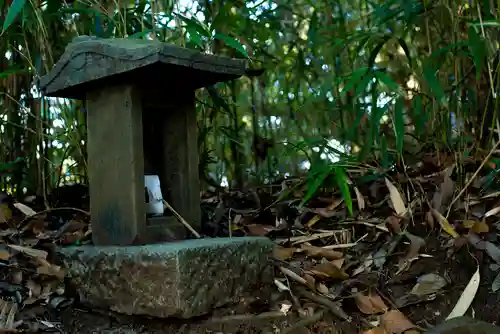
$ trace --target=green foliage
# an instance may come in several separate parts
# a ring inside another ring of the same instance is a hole
[[[99,7],[84,1],[63,2],[50,0],[45,2],[14,0],[4,13],[2,45],[13,57],[1,60],[0,77],[0,101],[4,108],[0,115],[3,132],[0,141],[0,156],[7,162],[18,155],[27,156],[30,173],[43,172],[55,180],[54,169],[70,157],[75,163],[69,172],[85,174],[85,120],[81,104],[44,100],[39,110],[33,101],[40,101],[27,80],[13,80],[27,75],[35,77],[48,71],[73,37],[82,34],[159,40],[226,56],[248,58],[251,68],[264,68],[263,75],[246,77],[225,85],[219,85],[197,92],[200,138],[199,146],[203,173],[213,175],[218,184],[225,178],[231,186],[241,186],[241,182],[271,182],[287,175],[308,175],[303,205],[319,190],[327,186],[337,188],[350,208],[350,187],[342,163],[357,164],[374,161],[384,170],[416,158],[430,149],[444,148],[462,152],[490,149],[497,136],[491,129],[497,125],[497,102],[491,92],[498,92],[498,70],[494,62],[499,53],[498,4],[488,10],[484,3],[402,0],[382,1],[292,1],[285,4],[272,1],[251,2],[213,1],[196,3],[187,11],[171,1],[139,1],[109,2]],[[256,152],[255,139],[261,138],[274,143],[263,159]],[[21,150],[7,144],[21,138],[30,144]],[[55,127],[54,123],[63,121],[64,127]]]
[[[13,0],[13,1],[7,12],[7,15],[5,16],[5,20],[3,24],[2,30],[2,34],[6,31],[19,15],[25,6],[26,4],[26,0]]]

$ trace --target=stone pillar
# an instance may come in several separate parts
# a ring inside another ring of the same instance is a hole
[[[132,244],[136,237],[141,233],[146,221],[144,198],[144,169],[142,131],[142,106],[140,96],[135,88],[131,85],[117,85],[89,91],[87,95],[88,141],[88,165],[91,215],[92,219],[93,240],[96,245],[123,245]]]

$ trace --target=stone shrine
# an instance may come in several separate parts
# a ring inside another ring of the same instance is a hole
[[[266,238],[222,238],[189,240],[166,243],[161,242],[183,239],[184,226],[173,217],[147,218],[146,212],[144,176],[148,173],[159,176],[164,198],[196,231],[200,228],[200,197],[195,99],[196,89],[240,77],[246,70],[245,60],[213,56],[156,41],[129,39],[102,39],[90,37],[79,37],[69,44],[61,58],[50,72],[40,80],[41,91],[46,96],[69,98],[84,100],[87,113],[88,142],[87,147],[92,230],[94,246],[60,248],[58,255],[68,275],[68,281],[78,293],[81,301],[94,307],[104,308],[131,315],[190,318],[208,313],[215,307],[238,301],[242,295],[249,292],[255,296],[266,292],[261,286],[272,284],[272,269],[267,260],[274,245]]]
[[[200,226],[200,193],[198,168],[197,129],[195,103],[195,89],[238,78],[245,73],[246,61],[210,55],[156,41],[132,39],[104,39],[82,36],[70,43],[52,71],[40,79],[40,89],[45,96],[68,98],[84,100],[87,113],[88,141],[87,146],[91,212],[93,228],[93,240],[95,245],[129,245],[135,242],[148,243],[176,239],[179,229],[183,231],[183,227],[172,216],[161,219],[146,219],[144,181],[145,172],[159,175],[163,196],[174,209],[197,231]]]

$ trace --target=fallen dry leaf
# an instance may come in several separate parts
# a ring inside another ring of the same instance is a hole
[[[273,250],[273,255],[276,259],[284,261],[288,260],[292,258],[296,250],[296,248],[287,248],[279,246],[276,246]]]
[[[427,295],[435,293],[441,289],[447,284],[446,280],[442,277],[434,273],[429,273],[431,274],[427,274],[420,276],[417,280],[417,284],[415,285],[410,293],[414,295],[421,296]]]
[[[363,211],[365,208],[365,203],[363,195],[361,193],[357,187],[354,187],[354,190],[356,195],[359,211]]]
[[[431,208],[431,211],[433,215],[439,223],[440,224],[444,231],[454,238],[458,237],[459,236],[458,234],[445,217],[439,212],[435,209]]]
[[[0,223],[5,223],[12,219],[12,212],[8,205],[3,203],[1,204],[0,205]]]
[[[341,259],[344,255],[342,252],[329,249],[302,244],[301,246],[301,250],[303,250],[307,255],[308,256],[314,258],[320,258],[324,257],[328,260],[334,260]]]
[[[381,324],[389,333],[396,334],[402,334],[416,326],[402,313],[398,310],[391,310],[381,316]]]
[[[392,334],[385,329],[386,328],[381,327],[376,327],[362,333],[363,334]]]
[[[324,284],[320,282],[320,283],[317,284],[316,289],[319,292],[325,294],[325,295],[329,293],[329,291],[328,287]]]
[[[2,206],[6,206],[4,205],[0,205],[0,224],[3,224],[7,222],[7,219],[3,209]]]
[[[0,250],[0,260],[4,261],[8,261],[10,257],[10,253],[6,250],[2,250],[4,249]]]
[[[18,312],[18,308],[16,303],[9,302],[4,300],[0,299],[0,308],[1,312],[0,323],[0,330],[3,332],[9,332],[15,330],[15,317]]]
[[[454,191],[454,184],[450,176],[452,173],[455,166],[453,165],[445,169],[443,182],[440,185],[440,190],[435,193],[431,203],[433,208],[440,212],[442,212],[443,207],[447,205],[452,198]]]
[[[343,265],[345,261],[345,259],[344,258],[340,259],[339,259],[331,261],[331,263],[340,269],[340,267],[341,269]]]
[[[345,280],[349,278],[349,277],[343,270],[339,268],[335,265],[329,262],[325,263],[320,263],[315,265],[311,268],[308,271],[319,277]]]
[[[51,264],[46,261],[45,262],[45,263],[37,268],[37,274],[52,276],[62,279],[65,277],[65,273],[63,269],[59,266]]]
[[[385,179],[386,185],[389,190],[390,194],[390,198],[393,205],[394,209],[399,216],[403,216],[406,212],[407,211],[402,197],[397,188],[386,178]]]
[[[270,225],[256,224],[250,224],[245,226],[248,230],[250,235],[255,236],[265,236],[271,232],[277,230],[276,227]]]
[[[397,234],[401,232],[401,230],[400,223],[401,219],[394,216],[389,216],[386,220],[387,224],[390,226],[393,231],[393,232]]]
[[[365,271],[369,270],[374,263],[373,255],[371,254],[369,254],[364,260],[362,264],[357,268],[353,271],[352,276],[355,276]]]
[[[411,263],[418,258],[420,250],[425,244],[425,240],[422,238],[414,235],[406,231],[405,230],[404,234],[408,239],[410,241],[410,245],[408,251],[404,257],[399,261],[398,266],[399,268],[397,274],[409,269]]]
[[[280,267],[280,271],[287,276],[297,282],[307,286],[307,281],[299,275],[294,272],[288,268]]]
[[[48,254],[46,251],[36,249],[28,247],[26,247],[15,245],[8,245],[10,248],[34,258],[45,259],[47,258]]]
[[[466,313],[476,295],[480,283],[480,279],[479,266],[476,271],[471,278],[468,284],[465,288],[455,306],[451,312],[446,319],[446,320],[462,316]]]
[[[478,221],[480,222],[476,222],[471,229],[474,233],[479,234],[483,233],[487,233],[489,232],[489,228],[488,224],[484,221]]]
[[[362,313],[371,315],[379,313],[386,312],[388,308],[380,296],[373,292],[368,295],[359,292],[354,295],[354,299],[358,308]]]
[[[488,218],[487,217],[498,215],[496,214],[500,213],[500,206],[498,206],[490,210],[484,214],[484,218]]]
[[[287,286],[283,283],[277,279],[274,279],[274,282],[280,292],[283,291],[290,291],[289,287]]]
[[[18,209],[20,211],[25,215],[29,217],[30,216],[36,215],[36,213],[38,213],[28,206],[22,203],[13,203],[14,207]]]
[[[306,282],[306,284],[312,291],[316,291],[316,281],[314,277],[306,273],[305,275],[304,273],[304,278]]]
[[[435,225],[434,218],[431,211],[427,211],[425,215],[425,217],[426,221],[431,228],[433,230]]]
[[[306,223],[306,226],[310,228],[316,223],[320,220],[321,217],[328,218],[332,217],[333,216],[335,212],[333,210],[340,205],[343,201],[343,199],[337,199],[332,202],[327,208],[311,209],[310,211],[317,214],[311,218],[311,220]],[[315,210],[319,211],[315,212]]]

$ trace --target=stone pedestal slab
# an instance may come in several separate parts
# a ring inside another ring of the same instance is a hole
[[[188,318],[205,314],[213,309],[238,300],[245,293],[261,293],[260,286],[272,283],[272,267],[268,260],[274,244],[266,238],[252,237],[222,238],[190,240],[172,243],[122,247],[108,246],[91,246],[64,248],[59,251],[61,260],[68,273],[69,283],[79,294],[81,302],[94,307],[103,308],[130,315],[145,315],[164,318],[169,317]]]

